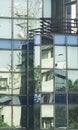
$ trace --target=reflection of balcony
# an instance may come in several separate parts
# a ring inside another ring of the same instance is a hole
[[[42,82],[42,86],[41,91],[44,92],[53,92],[53,80],[49,80],[49,81]]]
[[[40,67],[45,68],[53,68],[53,58],[49,58],[47,59],[42,59],[42,63],[41,64],[42,66]]]

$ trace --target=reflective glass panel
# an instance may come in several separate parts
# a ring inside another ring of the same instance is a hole
[[[0,94],[11,94],[12,90],[12,74],[10,73],[1,73],[0,71]]]
[[[0,19],[0,30],[1,34],[0,32],[0,38],[11,38],[11,19]]]
[[[44,92],[53,92],[54,88],[53,83],[53,70],[49,69],[48,70],[44,69],[45,70],[41,70],[41,91]]]
[[[41,96],[41,103],[46,104],[50,104],[54,103],[54,94],[52,93],[42,93]]]
[[[0,59],[0,71],[10,71],[11,69],[11,51],[2,51],[1,49],[0,53],[0,57],[3,57],[1,58]]]
[[[29,110],[28,109],[29,112],[29,116],[28,114],[29,117],[28,119],[29,123],[28,121],[29,129],[33,130],[31,129],[34,129],[34,107],[32,106],[28,108]]]
[[[21,18],[27,18],[27,0],[22,0],[24,1],[20,0],[14,0],[14,17]]]
[[[11,107],[9,106],[0,106],[0,129],[5,128],[11,128],[11,123],[12,125],[11,118]]]
[[[50,46],[41,46],[41,68],[53,68],[53,48],[50,44]]]
[[[18,19],[14,20],[14,38],[19,39],[23,39],[27,38],[27,20],[23,20]]]
[[[0,105],[8,105],[6,106],[11,105],[12,105],[12,99],[11,95],[0,95]],[[5,94],[6,94],[6,93],[5,92]]]
[[[73,94],[71,92],[68,96],[68,103],[71,104],[78,104],[78,94],[77,93]]]
[[[35,31],[37,33],[38,32],[39,34],[40,30],[39,32],[40,24],[40,20],[39,20],[33,19],[35,20],[28,20],[28,27],[30,34],[33,32]],[[35,30],[36,29],[38,30]],[[31,32],[31,30],[32,30],[32,31]],[[32,35],[30,35],[30,36],[31,36]]]
[[[13,124],[14,128],[18,128],[22,127],[26,128],[27,124],[27,107],[23,106],[22,107],[20,106],[13,106]]]
[[[0,40],[0,49],[11,49],[11,40],[6,40],[8,39],[4,40]]]
[[[32,1],[34,0],[29,0],[28,3],[28,16],[31,18],[38,18],[42,17],[42,0],[36,0]]]
[[[27,92],[25,91],[26,85],[26,79],[25,78],[27,77],[22,76],[25,74],[18,73],[14,73],[13,76],[13,94],[18,94],[23,95],[23,92]]]
[[[77,36],[67,36],[67,44],[73,45],[77,45]]]
[[[55,35],[54,40],[54,44],[60,44],[58,45],[62,44],[60,45],[66,44],[65,41],[65,35]]]
[[[40,34],[36,34],[38,35],[34,35],[34,44],[36,45],[40,45],[41,43],[41,38]],[[33,34],[31,33],[30,31],[31,35]]]
[[[68,68],[78,68],[78,47],[68,47]]]
[[[27,96],[18,96],[14,95],[13,97],[12,95],[12,105],[14,106],[23,105],[27,105]]]
[[[55,127],[59,129],[57,130],[61,130],[63,127],[65,129],[67,126],[67,111],[66,106],[60,105],[56,105],[55,108]]]
[[[55,70],[55,91],[58,92],[65,92],[66,90],[66,71],[64,70]]]
[[[6,0],[8,1],[2,0],[0,3],[0,16],[11,17],[11,0]]]
[[[40,66],[40,46],[34,46],[34,66],[35,68],[39,68]]]
[[[14,49],[21,50],[19,49],[26,50],[27,48],[27,41],[25,40],[14,40],[13,43],[13,49]]]
[[[51,17],[51,0],[46,1],[48,0],[44,0],[44,9],[43,7],[44,11],[44,17]]]
[[[40,105],[38,103],[34,105],[34,129],[36,129],[36,130],[40,128]]]
[[[60,47],[62,46],[58,47],[60,46],[55,46],[55,68],[63,69],[66,68],[66,47]]]
[[[41,105],[41,126],[44,130],[44,128],[47,129],[52,129],[54,126],[54,106],[52,105]]]
[[[66,104],[66,94],[57,94],[56,92],[55,97],[55,103],[58,104]]]
[[[68,122],[69,126],[67,126],[71,129],[78,129],[78,105],[73,105],[75,106],[69,106],[68,113]]]
[[[68,72],[68,88],[69,92],[78,92],[78,71],[70,70]]]
[[[32,57],[28,58],[27,52],[28,51],[14,51],[13,56],[14,61],[13,66],[13,71],[18,72],[26,72],[27,68],[27,63],[28,59],[29,59],[29,64],[31,61],[32,64],[30,64],[32,68],[33,66],[33,60],[30,58]],[[32,56],[32,55],[31,54],[31,56]]]
[[[41,86],[40,82],[41,76],[41,72],[40,68],[35,68],[34,71],[34,78],[35,82],[34,80],[35,84],[34,82],[35,88],[34,92],[35,91],[36,92],[40,92],[40,86]]]

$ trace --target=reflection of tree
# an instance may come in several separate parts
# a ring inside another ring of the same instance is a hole
[[[39,66],[35,68],[34,72],[35,84],[35,92],[39,92],[40,90],[40,66]]]
[[[71,128],[78,129],[78,107],[74,107],[70,109],[69,110],[69,127]]]
[[[68,81],[68,86],[69,92],[78,92],[78,80],[77,78],[74,82],[74,84],[70,78]]]

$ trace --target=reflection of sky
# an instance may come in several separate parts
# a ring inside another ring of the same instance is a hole
[[[40,47],[38,46],[36,46],[34,52],[34,64],[36,68],[39,64],[40,66]]]
[[[54,40],[55,44],[65,44],[65,35],[55,35],[55,42]]]
[[[0,3],[0,16],[11,16],[11,10],[10,12],[11,8],[10,10],[11,4],[11,0],[1,0]]]
[[[74,82],[77,78],[78,80],[78,71],[68,71],[68,79],[70,79]]]
[[[1,56],[0,61],[0,68],[8,68],[8,65],[11,65],[11,52],[7,51],[0,51],[0,58]]]

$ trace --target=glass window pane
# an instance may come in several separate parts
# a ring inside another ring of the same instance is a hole
[[[54,103],[54,94],[52,93],[42,93],[41,96],[41,103],[44,104],[50,104]]]
[[[68,96],[68,103],[71,104],[78,104],[78,94],[77,93],[73,94],[70,93]]]
[[[63,69],[66,68],[66,47],[63,47],[55,46],[55,68]]]
[[[27,107],[23,106],[22,107],[20,106],[13,106],[13,124],[14,128],[20,128],[22,127],[26,128],[27,124]],[[15,117],[15,115],[16,115],[16,116]]]
[[[28,20],[28,28],[29,28],[30,35],[32,33],[36,32],[36,33],[38,32],[39,33],[40,31],[39,31],[39,28],[40,28],[40,20],[36,20],[35,18],[34,20]],[[38,29],[36,30],[36,29]],[[38,30],[38,31],[37,30]]]
[[[23,75],[25,74],[22,75],[21,73],[13,73],[13,94],[18,94],[23,95],[24,92],[25,94],[26,95],[26,93],[25,92],[27,91],[25,91],[26,87],[26,80]]]
[[[78,129],[78,105],[73,105],[75,106],[69,106],[68,113],[68,122],[69,126],[67,126],[71,129]]]
[[[51,17],[51,0],[46,1],[48,0],[44,0],[44,17]]]
[[[51,46],[41,46],[41,68],[53,68],[53,46],[49,45]]]
[[[54,106],[52,105],[41,105],[41,117],[42,121],[41,119],[42,123],[41,121],[41,126],[44,130],[44,128],[47,129],[52,129],[54,126]]]
[[[13,56],[14,61],[13,66],[13,71],[18,72],[26,72],[27,70],[27,61],[29,61],[30,68],[34,67],[33,66],[33,55],[30,55],[30,53],[28,58],[27,51],[21,51],[17,50],[19,51],[14,51]]]
[[[44,92],[53,92],[54,91],[53,80],[54,79],[53,74],[53,70],[49,69],[50,70],[41,70],[41,91]]]
[[[0,38],[11,38],[11,19],[0,19],[0,30],[1,34],[0,32]]]
[[[12,74],[10,73],[1,73],[0,71],[0,94],[11,94],[12,88]]]
[[[78,68],[78,47],[68,47],[68,68]]]
[[[11,51],[2,51],[1,49],[0,53],[0,57],[3,57],[1,58],[0,59],[0,71],[10,71],[11,69]]]
[[[39,104],[35,104],[34,107],[34,129],[36,130],[40,128],[40,105]]]
[[[34,46],[34,67],[39,68],[40,66],[40,46]]]
[[[68,72],[68,88],[69,92],[78,92],[78,71],[70,70]]]
[[[34,35],[34,44],[36,45],[40,45],[41,43],[41,38],[40,34],[36,34],[38,35]]]
[[[18,19],[14,20],[14,38],[17,39],[23,39],[27,38],[27,20],[21,20]]]
[[[0,95],[0,105],[8,105],[6,106],[11,105],[12,105],[12,99],[11,95],[6,96],[8,95]],[[6,93],[5,92],[5,94],[6,94]]]
[[[2,0],[0,3],[0,16],[9,17],[11,17],[11,0],[6,0],[8,1]]]
[[[11,49],[11,40],[6,40],[8,39],[4,40],[0,40],[0,49]]]
[[[17,49],[18,50],[22,49],[23,50],[27,49],[27,41],[25,40],[14,40],[13,43],[13,49]]]
[[[55,35],[54,38],[54,44],[60,44],[58,45],[62,44],[60,45],[66,44],[65,41],[65,35]]]
[[[12,113],[11,108],[10,106],[0,106],[0,126],[1,130],[3,128],[11,128],[11,123],[12,125],[11,118],[11,111]]]
[[[66,78],[67,80],[66,75],[66,71],[64,70],[55,70],[55,91],[58,92],[65,92],[66,90]]]
[[[77,45],[77,36],[67,36],[67,44],[73,45]]]
[[[34,71],[34,78],[35,82],[34,80],[35,90],[33,90],[37,93],[38,92],[40,92],[40,87],[41,89],[40,85],[41,86],[40,82],[41,78],[41,72],[40,68],[35,68]]]
[[[31,18],[38,18],[42,17],[42,0],[36,0],[32,1],[34,0],[29,0],[28,3],[28,16]]]
[[[13,106],[16,105],[14,106],[23,105],[27,105],[27,96],[13,96],[12,99],[12,104]]]
[[[59,105],[61,106],[57,105],[55,107],[55,125],[57,129],[58,127],[58,130],[61,130],[63,127],[65,129],[67,126],[67,111],[66,106]]]
[[[14,17],[21,18],[26,18],[27,16],[27,0],[22,0],[24,1],[20,0],[14,0]]]
[[[58,104],[66,104],[66,94],[57,94],[56,92],[55,97],[55,103]]]

